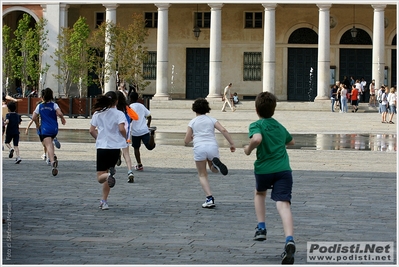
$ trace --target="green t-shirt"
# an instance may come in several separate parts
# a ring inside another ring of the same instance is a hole
[[[257,158],[254,163],[254,170],[256,174],[267,174],[290,170],[291,170],[288,154],[286,150],[286,144],[288,143],[293,139],[289,132],[277,121],[273,118],[266,119],[260,119],[250,124],[249,129],[249,139],[255,134],[262,134],[262,141],[257,148],[256,154]]]

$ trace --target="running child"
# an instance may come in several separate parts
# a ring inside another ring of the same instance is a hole
[[[227,130],[214,118],[206,115],[211,109],[207,100],[199,97],[192,105],[192,110],[196,113],[196,117],[191,120],[188,125],[184,141],[186,146],[193,140],[194,159],[198,173],[201,185],[206,196],[206,200],[202,205],[203,208],[215,208],[215,201],[211,191],[208,179],[207,164],[212,172],[216,173],[219,172],[224,175],[228,175],[228,167],[220,161],[219,148],[215,135],[215,129],[221,132],[229,143],[231,152],[235,152],[236,149],[233,141]]]
[[[294,264],[295,243],[293,237],[293,220],[291,210],[291,199],[293,179],[288,154],[286,150],[286,145],[295,145],[294,140],[286,128],[273,118],[277,100],[275,96],[269,92],[262,92],[255,98],[255,107],[259,119],[249,125],[249,133],[250,143],[243,148],[246,155],[250,155],[253,150],[256,149],[256,159],[254,163],[254,169],[256,184],[254,199],[255,210],[258,223],[255,234],[254,240],[261,241],[266,240],[267,233],[265,219],[266,209],[265,205],[266,191],[271,188],[271,197],[276,203],[277,209],[282,221],[285,235],[285,246],[282,255],[282,264]]]
[[[12,101],[7,104],[8,110],[10,112],[5,115],[5,128],[6,126],[5,135],[5,145],[8,147],[9,151],[9,158],[13,158],[13,155],[15,151],[16,156],[15,163],[18,164],[22,161],[20,156],[19,149],[18,143],[19,144],[20,135],[19,126],[22,120],[20,115],[16,112],[16,103]],[[13,141],[13,146],[10,145],[11,141]]]

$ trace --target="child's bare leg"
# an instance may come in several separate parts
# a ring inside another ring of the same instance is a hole
[[[256,190],[255,189],[254,198],[254,203],[256,215],[258,223],[261,222],[265,222],[265,221],[266,213],[265,215],[266,209],[266,205],[265,201],[266,195],[266,191],[260,192]]]
[[[276,204],[277,209],[281,218],[285,235],[286,237],[289,236],[293,236],[294,229],[293,228],[293,219],[291,211],[291,206],[289,202],[287,201],[277,201]]]
[[[207,160],[203,160],[205,161],[195,161],[199,177],[200,183],[207,197],[212,195],[208,179],[208,175],[206,167],[206,164]]]
[[[109,172],[99,171],[97,173],[97,179],[99,183],[103,184],[102,196],[102,200],[108,201],[107,200],[110,190],[110,188],[107,182],[106,183],[109,174],[107,173]]]
[[[17,157],[21,156],[19,154],[19,147],[18,146],[14,146],[15,154],[16,152],[16,157]]]

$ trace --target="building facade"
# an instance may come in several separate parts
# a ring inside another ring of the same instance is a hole
[[[248,3],[200,1],[194,2],[154,2],[133,0],[129,2],[99,4],[87,2],[83,3],[46,1],[31,3],[3,2],[3,23],[14,28],[22,13],[28,13],[36,20],[42,17],[48,21],[47,27],[50,46],[42,59],[51,66],[46,78],[46,85],[60,92],[60,87],[51,74],[59,73],[51,57],[57,48],[57,37],[62,27],[72,27],[79,17],[85,17],[92,30],[102,21],[107,20],[127,26],[133,13],[141,13],[145,16],[149,34],[146,43],[150,57],[143,67],[150,85],[145,89],[144,94],[153,96],[153,100],[180,99],[194,99],[198,97],[219,98],[224,87],[229,83],[233,83],[232,90],[238,93],[241,99],[252,99],[261,91],[272,91],[280,100],[299,101],[329,100],[330,85],[346,76],[358,78],[364,77],[368,84],[374,78],[377,85],[396,86],[397,72],[396,53],[397,7],[396,2],[381,1],[356,3],[305,3],[288,1],[270,2],[249,1]],[[116,79],[112,79],[106,85],[106,90],[114,90],[116,86]],[[352,36],[354,28],[356,32],[356,38]]]

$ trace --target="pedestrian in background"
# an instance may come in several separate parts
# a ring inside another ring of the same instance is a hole
[[[232,87],[232,83],[229,83],[224,89],[224,90],[223,94],[222,99],[224,102],[221,110],[222,112],[226,112],[226,106],[229,105],[229,106],[233,112],[237,109],[231,104],[231,100],[233,97],[231,93],[231,92],[230,88]]]
[[[255,109],[260,119],[250,124],[249,129],[249,136],[250,140],[249,145],[244,146],[244,153],[249,156],[252,151],[256,149],[256,159],[254,163],[254,170],[256,183],[254,199],[255,210],[258,223],[255,234],[254,240],[261,241],[266,240],[267,233],[265,220],[266,212],[265,202],[267,189],[272,189],[271,198],[275,201],[278,212],[281,218],[285,236],[285,243],[284,250],[282,254],[282,264],[293,264],[296,247],[293,236],[294,229],[291,208],[291,200],[293,179],[288,154],[286,150],[286,145],[294,145],[295,141],[285,127],[272,117],[275,111],[277,99],[271,92],[262,92],[255,98]]]
[[[394,87],[391,87],[387,98],[389,109],[390,116],[389,117],[389,122],[390,124],[394,124],[393,119],[395,113],[396,115],[396,106],[397,98],[396,91]]]
[[[125,147],[127,138],[125,129],[126,119],[122,111],[118,110],[116,107],[118,101],[116,91],[110,91],[98,98],[96,103],[94,105],[94,113],[92,117],[89,132],[96,141],[96,161],[97,179],[100,184],[102,184],[102,197],[99,208],[103,210],[109,210],[108,199],[111,187],[112,189],[116,182],[114,175],[116,174],[115,167],[116,163],[120,154],[120,150]]]
[[[184,141],[186,146],[192,141],[193,143],[194,159],[198,173],[201,185],[206,196],[206,200],[202,205],[203,208],[211,208],[215,207],[215,200],[211,191],[208,178],[207,165],[208,165],[211,171],[215,173],[219,172],[224,175],[228,175],[228,167],[220,161],[219,148],[215,134],[215,129],[221,132],[224,137],[229,143],[231,152],[235,152],[236,149],[233,141],[227,130],[214,118],[207,115],[211,109],[207,100],[202,98],[200,98],[195,100],[192,106],[192,110],[196,113],[196,117],[191,120],[188,125]]]

